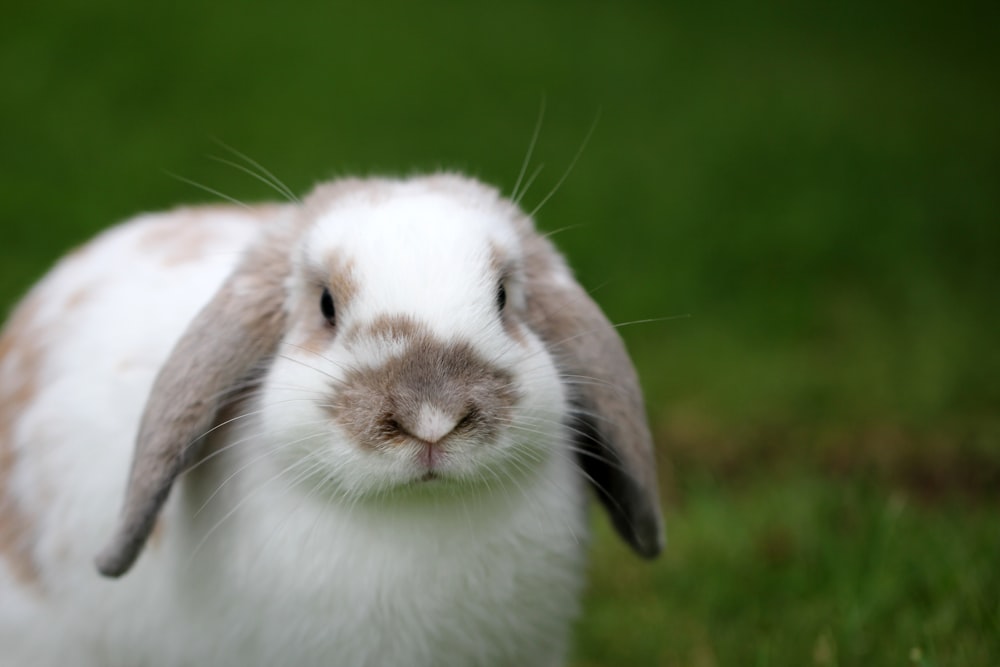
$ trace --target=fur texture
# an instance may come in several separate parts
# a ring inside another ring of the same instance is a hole
[[[618,336],[529,219],[492,189],[460,176],[438,175],[407,180],[345,180],[318,187],[303,204],[244,210],[212,206],[138,218],[107,232],[62,261],[20,304],[0,339],[0,666],[271,665],[558,665],[563,658],[584,578],[587,485],[594,486],[622,536],[643,556],[654,556],[663,544],[651,447],[636,376]]]

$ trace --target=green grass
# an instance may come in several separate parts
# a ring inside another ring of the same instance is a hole
[[[537,216],[570,256],[579,276],[615,321],[672,318],[621,328],[642,375],[662,461],[672,546],[657,564],[638,563],[603,531],[597,541],[592,592],[578,634],[578,665],[996,665],[1000,662],[995,512],[1000,493],[1000,315],[996,294],[1000,279],[1000,95],[995,64],[1000,58],[997,11],[988,3],[908,3],[654,2],[360,3],[305,2],[254,6],[229,0],[142,7],[116,0],[79,3],[58,0],[10,8],[0,27],[0,128],[0,308],[14,301],[60,253],[110,223],[138,212],[213,198],[163,172],[173,172],[245,200],[274,198],[262,185],[206,156],[223,153],[214,136],[255,157],[300,193],[331,175],[452,168],[470,172],[511,191],[545,95],[547,109],[533,165],[546,165],[524,200],[530,210],[557,184],[598,115],[597,128],[570,176]]]
[[[989,665],[1000,655],[1000,577],[994,563],[1000,540],[994,509],[955,501],[929,506],[904,493],[864,479],[833,478],[785,471],[736,482],[704,476],[684,484],[683,500],[671,514],[671,547],[663,561],[649,568],[630,564],[605,529],[599,536],[594,567],[595,577],[587,613],[579,628],[579,665],[904,665]]]

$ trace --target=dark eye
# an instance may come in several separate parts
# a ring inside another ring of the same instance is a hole
[[[328,289],[324,289],[320,301],[321,311],[324,317],[331,326],[335,324],[335,306],[331,295]]]
[[[507,299],[506,289],[502,281],[498,286],[497,294],[496,298],[497,300],[497,306],[499,311],[503,311],[505,307]]]

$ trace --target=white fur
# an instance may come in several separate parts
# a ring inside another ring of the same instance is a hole
[[[355,446],[324,412],[332,382],[353,367],[376,366],[400,351],[396,342],[361,340],[350,346],[337,336],[319,355],[301,348],[294,326],[245,417],[224,428],[226,447],[180,479],[162,516],[162,533],[152,539],[132,572],[118,581],[96,574],[92,559],[114,527],[140,416],[155,375],[195,312],[210,298],[264,224],[281,224],[290,207],[264,223],[248,213],[181,211],[138,219],[112,230],[56,268],[29,298],[44,305],[37,317],[44,387],[19,417],[15,435],[16,463],[9,488],[33,520],[34,558],[41,576],[29,584],[17,578],[0,553],[0,667],[240,665],[392,666],[555,665],[562,662],[581,587],[586,529],[583,483],[560,423],[568,406],[553,362],[542,343],[525,329],[517,341],[498,322],[494,308],[496,281],[489,263],[492,248],[517,254],[515,230],[493,208],[402,183],[383,202],[348,197],[319,216],[296,254],[300,265],[288,284],[291,294],[304,288],[306,266],[322,267],[330,252],[351,259],[360,293],[337,311],[338,327],[358,326],[384,314],[406,314],[444,340],[469,341],[483,357],[510,371],[523,396],[511,427],[491,447],[459,440],[440,464],[442,479],[422,485],[415,447],[373,452]],[[176,262],[148,242],[150,225],[203,226],[213,237],[195,261]],[[429,411],[424,426],[437,435],[443,418]],[[70,299],[83,285],[93,288],[86,298]]]

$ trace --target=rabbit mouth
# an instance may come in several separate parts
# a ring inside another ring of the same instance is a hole
[[[416,452],[414,465],[416,469],[415,482],[422,484],[445,480],[449,477],[445,466],[447,455],[442,444],[420,441]]]

